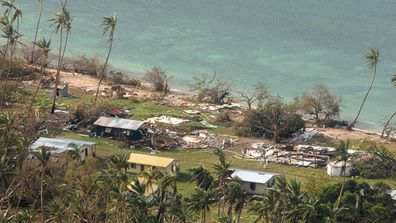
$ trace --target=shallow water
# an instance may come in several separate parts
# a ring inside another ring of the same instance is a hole
[[[368,86],[371,76],[364,60],[364,55],[370,47],[380,48],[381,62],[378,66],[378,79],[363,111],[357,127],[378,131],[388,117],[396,109],[395,96],[396,89],[390,83],[391,74],[396,73],[396,24],[396,0],[298,0],[202,0],[196,1],[174,0],[68,0],[74,19],[68,54],[70,56],[83,54],[105,56],[107,49],[106,39],[102,37],[100,25],[102,17],[117,12],[119,18],[114,49],[110,61],[113,66],[125,70],[141,73],[158,64],[174,77],[173,82],[179,86],[188,84],[194,75],[215,72],[234,82],[235,87],[244,89],[258,82],[267,82],[273,93],[278,94],[289,100],[318,83],[326,84],[337,94],[343,98],[344,103],[342,119],[350,119],[354,116]],[[22,7],[24,15],[21,33],[27,41],[32,38],[37,15],[38,1],[16,0]],[[51,36],[55,45],[57,39],[50,31],[48,19],[60,5],[59,0],[44,0],[45,9],[43,22],[40,35]]]

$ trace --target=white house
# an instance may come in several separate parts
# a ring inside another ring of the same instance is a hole
[[[232,179],[237,179],[241,181],[243,187],[248,193],[260,195],[260,194],[264,194],[268,188],[270,188],[274,187],[276,179],[280,174],[273,173],[267,172],[261,172],[249,170],[235,169],[231,176]]]
[[[342,176],[343,161],[332,161],[327,164],[327,171],[328,175],[333,176]],[[348,177],[352,175],[352,170],[353,166],[350,162],[346,162],[345,169],[345,176],[347,176]]]
[[[84,161],[87,156],[94,156],[95,150],[95,143],[93,142],[76,140],[63,138],[49,138],[41,137],[33,143],[29,148],[30,152],[28,156],[29,159],[35,159],[34,153],[38,152],[41,148],[45,148],[51,155],[51,156],[55,158],[66,157],[68,151],[73,150],[76,148],[78,149],[80,157],[80,161]]]

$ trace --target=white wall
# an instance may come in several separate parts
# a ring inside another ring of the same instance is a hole
[[[336,167],[329,165],[327,165],[327,171],[328,175],[333,176],[342,176],[341,170],[342,172],[342,167]],[[348,167],[345,167],[345,176],[351,176],[352,171],[352,167],[348,166],[350,167],[346,166]]]

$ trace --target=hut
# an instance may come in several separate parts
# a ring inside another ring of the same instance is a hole
[[[60,97],[69,97],[69,91],[68,93],[69,89],[67,82],[66,84],[60,85],[58,85],[57,90],[57,96]]]
[[[179,165],[177,161],[175,159],[148,155],[135,153],[131,153],[129,158],[128,161],[129,165],[128,167],[128,171],[134,173],[139,173],[147,170],[158,169],[164,172],[172,173],[171,172],[173,167]]]
[[[280,174],[267,172],[261,172],[250,170],[235,169],[232,174],[230,178],[240,180],[245,191],[251,194],[261,195],[265,193],[268,188],[273,188],[275,184],[276,178],[281,175]]]
[[[332,161],[327,164],[327,171],[328,175],[333,176],[342,176],[343,162],[344,161]],[[346,162],[345,167],[345,177],[346,175],[348,177],[352,175],[352,170],[353,166],[350,162]]]
[[[140,121],[126,119],[114,117],[100,117],[94,124],[96,127],[96,135],[100,137],[105,137],[124,140],[137,141],[143,138],[143,134],[140,128],[144,123]]]

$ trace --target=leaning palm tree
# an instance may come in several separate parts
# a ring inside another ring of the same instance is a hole
[[[53,114],[55,111],[55,106],[57,94],[57,90],[60,79],[60,74],[61,66],[62,60],[61,62],[62,54],[63,38],[63,34],[66,24],[66,18],[68,10],[65,4],[63,2],[61,8],[57,13],[56,13],[54,18],[50,20],[52,22],[51,26],[54,28],[54,32],[59,35],[59,49],[58,53],[57,70],[55,81],[55,87],[54,85],[52,104],[51,113]]]
[[[5,100],[6,96],[7,88],[8,81],[12,66],[13,58],[15,51],[17,43],[19,43],[18,39],[22,36],[13,28],[12,23],[9,23],[9,24],[3,27],[2,29],[2,33],[4,34],[0,35],[8,40],[7,41],[10,45],[11,52],[10,55],[8,63],[8,68],[4,83],[3,92],[2,96],[1,101],[0,107],[4,105]],[[5,54],[4,57],[6,56]]]
[[[196,213],[200,213],[201,217],[201,221],[199,222],[203,223],[206,222],[206,215],[210,210],[210,206],[218,201],[216,200],[217,195],[213,189],[205,190],[202,189],[197,187],[191,197],[186,199],[187,203],[187,206],[190,211]]]
[[[33,43],[38,47],[42,54],[42,60],[41,65],[39,82],[34,93],[32,97],[31,103],[29,107],[28,113],[30,113],[38,92],[40,88],[44,75],[44,69],[47,63],[48,57],[51,50],[51,39],[50,39],[47,41],[43,36],[43,39],[37,42]]]
[[[30,61],[31,65],[32,64],[34,63],[35,49],[36,44],[35,44],[37,41],[37,37],[40,24],[43,10],[43,0],[38,0],[40,4],[39,16],[38,17],[36,25],[34,40],[33,45]]]
[[[97,88],[96,95],[95,94],[94,104],[96,103],[100,87],[108,62],[112,49],[114,37],[114,34],[117,23],[117,17],[115,13],[113,16],[108,17],[104,17],[101,25],[103,28],[103,35],[109,34],[108,35],[108,40],[110,43],[107,56],[104,64],[100,72],[99,81]]]
[[[383,138],[386,130],[387,130],[390,123],[396,115],[396,110],[390,117],[385,124],[383,130],[381,134],[382,139]],[[396,74],[392,77],[391,81],[396,88]]]
[[[65,19],[64,24],[65,32],[66,32],[64,45],[62,54],[61,59],[61,64],[62,64],[65,54],[68,43],[69,37],[71,33],[72,23],[72,18],[69,10],[65,7],[64,9]],[[67,2],[67,0],[65,3],[66,6]]]
[[[371,90],[374,83],[376,77],[377,65],[379,61],[379,50],[377,49],[370,48],[370,52],[365,56],[369,69],[373,71],[373,74],[371,82],[369,87],[367,91],[361,104],[357,114],[355,118],[351,123],[348,128],[351,129],[354,127],[358,119],[362,109],[364,105]]]
[[[43,192],[45,175],[48,173],[47,167],[50,157],[50,153],[45,150],[47,149],[43,148],[39,148],[41,149],[36,153],[35,154],[36,158],[40,161],[40,171],[41,175],[40,194],[40,213],[41,223],[43,223],[45,222],[44,211],[44,205]]]

